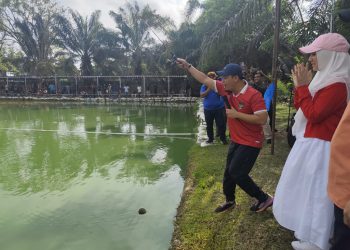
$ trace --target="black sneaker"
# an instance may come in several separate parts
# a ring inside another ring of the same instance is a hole
[[[233,209],[235,207],[236,203],[234,202],[226,202],[223,204],[218,206],[214,211],[217,213],[223,212],[229,209]]]
[[[207,140],[206,143],[211,144],[213,143],[213,140]]]
[[[251,211],[256,212],[261,212],[265,211],[265,210],[273,205],[273,202],[274,198],[272,196],[268,195],[268,197],[264,202],[260,202],[258,201],[253,204],[250,208]]]

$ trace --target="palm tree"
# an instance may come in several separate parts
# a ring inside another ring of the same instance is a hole
[[[202,35],[199,35],[194,24],[187,22],[182,23],[178,30],[170,32],[169,37],[172,42],[168,52],[172,52],[179,57],[186,56],[186,58],[192,62],[198,61],[198,59],[200,56],[200,46],[202,39]],[[172,70],[176,70],[173,67]]]
[[[142,75],[142,53],[145,48],[155,43],[155,42],[150,33],[155,31],[153,30],[159,30],[163,32],[167,32],[169,28],[175,27],[174,25],[168,17],[164,17],[158,14],[147,5],[141,10],[137,2],[134,2],[134,4],[128,3],[126,5],[126,9],[120,7],[118,12],[110,11],[110,14],[114,19],[118,29],[121,31],[124,46],[131,55],[134,74],[138,75]]]
[[[93,12],[89,18],[81,16],[79,13],[72,10],[68,10],[74,23],[71,23],[69,19],[62,15],[57,15],[56,18],[58,25],[57,31],[58,35],[59,44],[67,50],[73,58],[79,57],[81,64],[80,69],[82,75],[89,76],[93,74],[92,58],[95,52],[100,46],[98,38],[99,38],[99,34],[103,31],[103,26],[99,21],[100,15],[100,11]]]
[[[5,39],[15,41],[19,46],[25,55],[24,62],[25,71],[26,71],[32,74],[45,75],[53,73],[53,68],[52,47],[55,43],[55,38],[56,34],[54,29],[55,23],[53,17],[59,10],[56,3],[51,0],[22,0],[10,1],[0,1],[0,27],[1,33]]]
[[[105,29],[100,32],[98,38],[99,46],[94,52],[93,56],[93,60],[95,64],[94,70],[97,75],[119,75],[127,73],[127,59],[125,55],[125,50],[122,46],[122,39],[119,33],[109,30]]]
[[[25,59],[27,71],[33,74],[42,75],[48,75],[53,73],[52,54],[52,46],[55,42],[55,34],[52,28],[53,24],[49,16],[44,19],[41,14],[36,14],[33,19],[33,22],[29,22],[25,20],[19,21],[15,21],[14,26],[18,29],[15,33],[17,42],[21,48],[26,57]]]

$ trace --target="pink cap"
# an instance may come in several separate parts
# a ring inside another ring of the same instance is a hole
[[[346,39],[341,35],[337,33],[328,33],[321,35],[315,39],[312,43],[304,47],[299,48],[300,52],[306,54],[312,53],[316,52],[320,50],[324,50],[340,52],[348,52],[350,46]]]

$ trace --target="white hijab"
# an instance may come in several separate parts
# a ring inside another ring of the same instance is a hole
[[[318,71],[312,80],[308,87],[311,95],[313,98],[317,91],[330,85],[337,82],[341,82],[345,83],[347,87],[348,97],[348,102],[350,97],[350,58],[349,53],[345,52],[338,52],[325,50],[321,50],[316,53],[318,65]],[[304,136],[307,120],[302,111],[300,107],[295,116],[295,122],[292,129],[292,133],[297,137],[295,138],[300,138]]]

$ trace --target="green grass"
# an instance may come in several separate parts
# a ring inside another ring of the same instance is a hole
[[[188,249],[193,250],[198,249],[202,250],[206,249],[215,250],[226,249],[259,250],[268,249],[285,250],[292,249],[290,243],[293,239],[292,233],[278,225],[273,216],[271,209],[259,214],[248,211],[253,200],[238,187],[236,189],[236,208],[228,212],[217,214],[213,212],[216,207],[225,200],[222,190],[222,180],[227,150],[227,146],[217,145],[202,148],[197,145],[190,150],[190,159],[184,192],[175,223],[175,229],[172,242],[172,249]],[[288,107],[280,105],[277,109],[277,117],[276,126],[278,130],[276,134],[275,155],[270,155],[270,146],[264,146],[256,162],[251,175],[256,183],[266,192],[273,194],[278,182],[280,174],[287,156],[290,150],[286,140],[286,128],[288,112]]]

